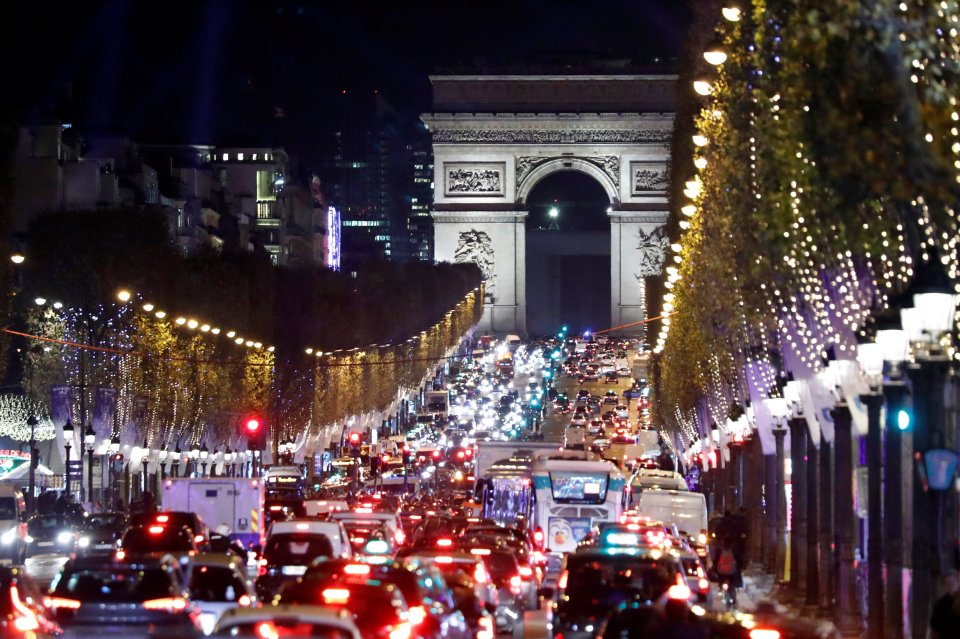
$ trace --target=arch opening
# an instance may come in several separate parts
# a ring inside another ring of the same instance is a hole
[[[610,327],[611,311],[611,233],[608,209],[612,203],[608,187],[595,176],[579,169],[551,170],[530,186],[524,201],[528,209],[526,228],[526,328],[531,335],[553,334],[563,325],[567,325],[573,334]]]

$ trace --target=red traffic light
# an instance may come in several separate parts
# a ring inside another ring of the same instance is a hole
[[[261,425],[259,419],[255,418],[250,418],[245,422],[245,427],[248,433],[252,434],[256,434],[259,430]]]
[[[349,436],[349,440],[352,445],[359,445],[361,441],[361,435],[357,432],[352,432]]]

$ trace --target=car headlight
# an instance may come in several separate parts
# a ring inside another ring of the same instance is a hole
[[[0,537],[0,543],[7,545],[11,544],[15,541],[17,537],[18,529],[14,528],[3,533]]]
[[[78,540],[78,546],[81,548],[85,548],[89,546],[90,542],[90,541],[89,537],[83,536],[85,537],[80,537]]]
[[[27,543],[31,543],[35,540],[34,539],[32,536],[28,535],[25,538],[25,542]]]
[[[61,544],[65,544],[69,543],[73,541],[74,537],[73,533],[68,531],[63,531],[65,532],[60,532],[57,536],[57,542]]]

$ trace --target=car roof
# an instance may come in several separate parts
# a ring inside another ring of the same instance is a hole
[[[250,607],[239,607],[227,610],[222,615],[216,625],[217,629],[229,626],[260,621],[269,621],[278,617],[289,618],[293,617],[302,622],[319,623],[331,625],[348,631],[357,636],[360,636],[349,612],[324,606],[297,604],[280,604],[256,608]]]
[[[195,566],[203,566],[218,567],[233,568],[239,571],[243,570],[245,567],[242,560],[225,553],[201,552],[192,558],[191,563]]]

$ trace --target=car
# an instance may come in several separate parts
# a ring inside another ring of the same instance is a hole
[[[35,516],[28,521],[27,547],[26,552],[27,563],[32,563],[51,556],[68,556],[76,552],[79,541],[79,535],[75,521],[69,517],[57,514]]]
[[[62,631],[43,606],[41,591],[22,568],[0,567],[0,637],[40,639],[50,639],[60,635]]]
[[[189,574],[188,590],[191,599],[200,610],[200,622],[203,632],[208,635],[212,633],[217,622],[226,611],[239,607],[256,605],[256,596],[252,585],[246,577],[246,565],[232,556],[218,553],[201,553],[191,563]]]
[[[83,520],[80,532],[79,553],[87,555],[108,555],[117,550],[119,542],[128,525],[128,519],[126,514],[121,512],[105,512],[90,515]]]
[[[104,561],[102,557],[86,557],[69,560],[53,583],[48,596],[44,597],[44,605],[64,631],[64,637],[88,637],[92,635],[113,634],[128,637],[151,637],[192,638],[200,635],[199,610],[190,600],[183,580],[179,563],[171,558],[141,562]]]
[[[142,526],[135,526],[128,529],[124,534],[120,541],[116,557],[122,560],[150,557],[158,558],[167,555],[172,555],[178,558],[183,558],[195,555],[198,551],[196,537],[188,527],[184,526],[157,524]]]
[[[619,403],[619,399],[616,391],[612,390],[608,390],[604,395],[603,400],[603,404],[611,404],[615,405]]]
[[[629,419],[629,410],[627,406],[623,404],[618,404],[615,409],[615,413],[617,418],[624,419]]]
[[[345,610],[334,610],[321,606],[284,604],[260,608],[234,608],[224,613],[213,630],[212,636],[219,637],[260,639],[287,636],[322,637],[326,639],[361,639],[361,635],[349,612]]]
[[[268,530],[267,540],[274,534],[285,533],[306,532],[312,534],[325,535],[331,543],[333,550],[333,556],[350,559],[353,553],[348,533],[341,522],[334,521],[296,520],[278,521],[273,522]]]
[[[554,618],[554,633],[572,639],[589,639],[599,629],[607,615],[619,607],[654,602],[661,598],[672,586],[683,582],[682,571],[676,558],[657,549],[631,548],[615,548],[597,549],[580,549],[567,557],[557,585],[559,591]],[[686,595],[691,595],[687,588]]]
[[[443,576],[448,579],[457,574],[466,574],[476,586],[478,595],[487,611],[494,615],[499,604],[498,590],[492,582],[486,566],[479,556],[456,550],[451,551],[438,549],[430,550],[423,549],[405,558],[409,562],[436,566]]]
[[[258,565],[258,576],[255,583],[257,596],[264,601],[269,601],[280,592],[282,587],[305,574],[309,565],[319,557],[334,557],[333,544],[326,535],[301,531],[291,532],[275,533],[268,538]]]
[[[276,604],[294,604],[319,605],[349,611],[361,635],[366,639],[410,639],[413,635],[413,629],[409,617],[408,607],[400,589],[393,584],[374,579],[367,579],[365,575],[356,575],[318,589],[299,582],[284,588]]]
[[[20,488],[11,483],[0,483],[0,557],[10,560],[15,563],[23,563],[26,553],[27,541],[27,511],[24,496]]]
[[[604,373],[604,382],[609,383],[618,383],[619,379],[617,372],[613,370],[609,370]]]
[[[454,571],[446,577],[446,582],[452,593],[456,609],[462,613],[468,625],[476,639],[495,639],[496,635],[495,620],[491,612],[484,603],[482,589],[464,571]]]
[[[363,563],[341,560],[328,560],[314,563],[303,577],[294,585],[289,586],[281,594],[282,600],[287,593],[287,589],[304,589],[316,591],[361,577],[390,583],[399,588],[408,606],[408,618],[416,635],[422,639],[471,639],[471,632],[464,615],[457,610],[456,603],[448,589],[443,576],[435,566],[398,561]]]
[[[139,513],[131,516],[129,526],[164,525],[170,525],[177,527],[186,526],[195,538],[195,542],[199,547],[203,548],[209,538],[209,529],[198,513],[179,511],[162,511],[153,513]]]

